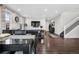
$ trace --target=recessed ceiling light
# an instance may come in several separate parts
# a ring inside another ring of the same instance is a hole
[[[21,11],[21,9],[17,9],[17,11]]]
[[[43,10],[46,12],[49,10],[46,8]]]
[[[57,15],[58,11],[58,10],[55,11]]]

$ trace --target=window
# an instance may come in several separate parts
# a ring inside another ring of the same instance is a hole
[[[9,12],[5,11],[4,14],[5,12],[4,16],[5,14],[5,18],[6,26],[6,30],[9,30],[10,22],[11,18],[11,14]]]
[[[11,17],[11,14],[7,12],[5,12],[5,18],[6,22],[9,22]]]
[[[31,21],[31,26],[35,27],[39,27],[40,25],[40,21]]]

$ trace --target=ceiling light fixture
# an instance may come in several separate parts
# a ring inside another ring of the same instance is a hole
[[[54,11],[57,13],[55,14],[58,14],[58,10]]]
[[[21,9],[17,9],[17,11],[21,11]]]
[[[47,12],[49,10],[46,8],[45,7],[44,12]]]

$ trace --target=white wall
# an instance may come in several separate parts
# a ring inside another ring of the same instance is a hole
[[[61,20],[62,18],[64,23],[62,24],[66,25],[72,21],[73,21],[73,19],[77,18],[79,16],[79,12],[64,12],[62,15],[62,16]]]
[[[65,26],[69,23],[75,18],[78,17],[79,13],[79,12],[64,12],[60,15],[62,16],[58,16],[60,17],[54,19],[55,21],[55,32],[56,34],[60,34],[64,29]]]
[[[46,29],[45,25],[46,27],[45,20],[46,19],[38,19],[26,18],[25,22],[27,25],[28,26],[24,29],[29,30],[35,30],[40,29],[40,26],[44,26],[43,27],[42,29],[45,30]],[[31,25],[31,21],[40,21],[40,25],[39,27],[33,27]]]
[[[14,29],[12,30],[19,29],[20,28],[19,23],[16,23],[15,21],[15,17],[18,16],[14,13],[12,13],[12,19],[10,21],[10,30]]]
[[[51,23],[50,20],[51,19],[46,19],[45,23],[46,21],[46,31],[49,31],[49,24]]]
[[[59,35],[61,31],[62,33],[63,30],[63,26],[62,22],[63,24],[62,19],[59,18],[62,16],[59,16],[54,19],[55,21],[55,33]]]
[[[24,30],[24,22],[25,18],[21,17],[20,18],[19,22],[22,26],[22,30]]]
[[[10,21],[10,30],[13,30],[20,29],[20,23],[22,26],[22,31],[24,28],[23,29],[24,25],[23,27],[24,24],[24,18],[14,13],[12,13],[12,17]],[[19,18],[19,22],[17,24],[15,21],[15,17],[18,16]]]

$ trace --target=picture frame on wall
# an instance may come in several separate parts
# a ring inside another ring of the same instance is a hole
[[[17,15],[15,18],[15,22],[19,22],[19,17]]]

